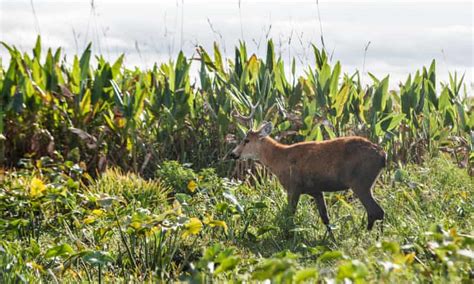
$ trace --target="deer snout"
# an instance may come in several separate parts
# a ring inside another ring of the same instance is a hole
[[[229,156],[230,158],[235,160],[239,159],[240,156],[233,152],[231,152]]]

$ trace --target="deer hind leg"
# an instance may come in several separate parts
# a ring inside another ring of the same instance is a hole
[[[368,218],[368,223],[367,230],[371,230],[376,220],[383,220],[384,216],[384,211],[381,207],[375,200],[372,194],[372,189],[373,185],[364,185],[360,186],[353,187],[353,190],[362,203],[365,208],[367,212]]]

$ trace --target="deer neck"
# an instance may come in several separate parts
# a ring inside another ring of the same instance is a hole
[[[260,157],[260,162],[264,165],[270,168],[275,174],[279,172],[279,168],[282,164],[282,160],[284,159],[284,150],[286,147],[286,145],[281,144],[269,137],[262,138]]]

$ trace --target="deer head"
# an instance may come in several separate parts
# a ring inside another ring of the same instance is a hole
[[[273,129],[273,126],[271,122],[265,122],[256,130],[252,130],[248,131],[246,135],[239,145],[231,152],[230,157],[234,159],[248,159],[259,160],[260,156],[261,148],[261,144],[262,139],[270,135]]]

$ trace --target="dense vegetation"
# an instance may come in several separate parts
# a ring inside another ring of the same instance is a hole
[[[470,167],[469,155],[473,145],[471,134],[474,124],[474,118],[472,98],[467,97],[462,78],[452,76],[448,84],[437,85],[434,61],[429,68],[409,76],[405,83],[400,84],[400,91],[388,91],[389,76],[380,80],[371,75],[374,84],[362,86],[359,73],[342,75],[339,62],[331,66],[326,53],[314,47],[315,67],[308,68],[305,76],[296,77],[294,60],[291,72],[284,70],[284,61],[275,57],[273,43],[269,41],[265,60],[248,55],[244,43],[235,49],[235,60],[224,60],[216,45],[213,60],[203,48],[197,48],[197,55],[190,60],[180,53],[176,61],[157,65],[151,70],[127,69],[122,66],[123,55],[113,63],[106,62],[102,57],[96,57],[97,66],[92,69],[90,45],[80,57],[68,62],[61,55],[61,49],[52,52],[49,48],[43,60],[39,37],[31,56],[3,43],[11,55],[9,68],[0,70],[0,132],[3,138],[0,145],[0,163],[15,167],[19,160],[27,155],[33,158],[45,156],[76,162],[85,161],[89,174],[104,169],[107,164],[151,176],[160,162],[171,159],[186,163],[191,162],[195,168],[216,167],[221,174],[233,166],[221,160],[231,147],[232,135],[240,135],[244,127],[236,123],[232,114],[234,110],[246,113],[256,104],[255,123],[269,119],[276,127],[275,135],[284,142],[321,139],[354,134],[361,135],[383,145],[394,162],[420,162],[426,154],[437,153],[440,149],[451,153],[462,167]],[[201,64],[198,82],[192,82],[189,72],[193,60]]]
[[[0,279],[4,282],[28,281],[111,281],[115,279],[138,281],[164,279],[207,281],[212,280],[272,280],[279,282],[326,280],[379,281],[466,281],[473,278],[473,183],[474,116],[472,99],[467,96],[463,78],[453,74],[447,84],[436,82],[435,62],[401,82],[398,91],[388,91],[389,77],[378,79],[371,75],[373,84],[362,86],[359,73],[342,75],[340,63],[331,64],[326,52],[314,47],[315,63],[303,76],[296,77],[294,60],[288,73],[282,60],[274,55],[273,43],[269,41],[265,60],[249,55],[243,42],[236,48],[234,60],[222,58],[216,45],[212,56],[199,46],[190,60],[180,53],[176,61],[157,65],[152,70],[126,69],[123,55],[111,64],[98,55],[94,68],[90,46],[69,63],[59,49],[42,54],[40,37],[31,56],[3,43],[10,53],[9,67],[0,66]],[[270,120],[276,126],[274,136],[284,142],[325,139],[352,134],[364,136],[383,146],[388,153],[389,165],[376,185],[376,194],[387,214],[383,234],[364,231],[364,210],[350,192],[328,194],[328,208],[335,227],[335,240],[328,239],[310,198],[304,198],[298,209],[295,228],[289,228],[285,211],[286,199],[282,188],[270,173],[254,163],[235,164],[224,157],[247,129],[246,121],[236,113],[248,114],[254,108],[254,123]],[[191,64],[201,64],[196,82],[190,74]]]

